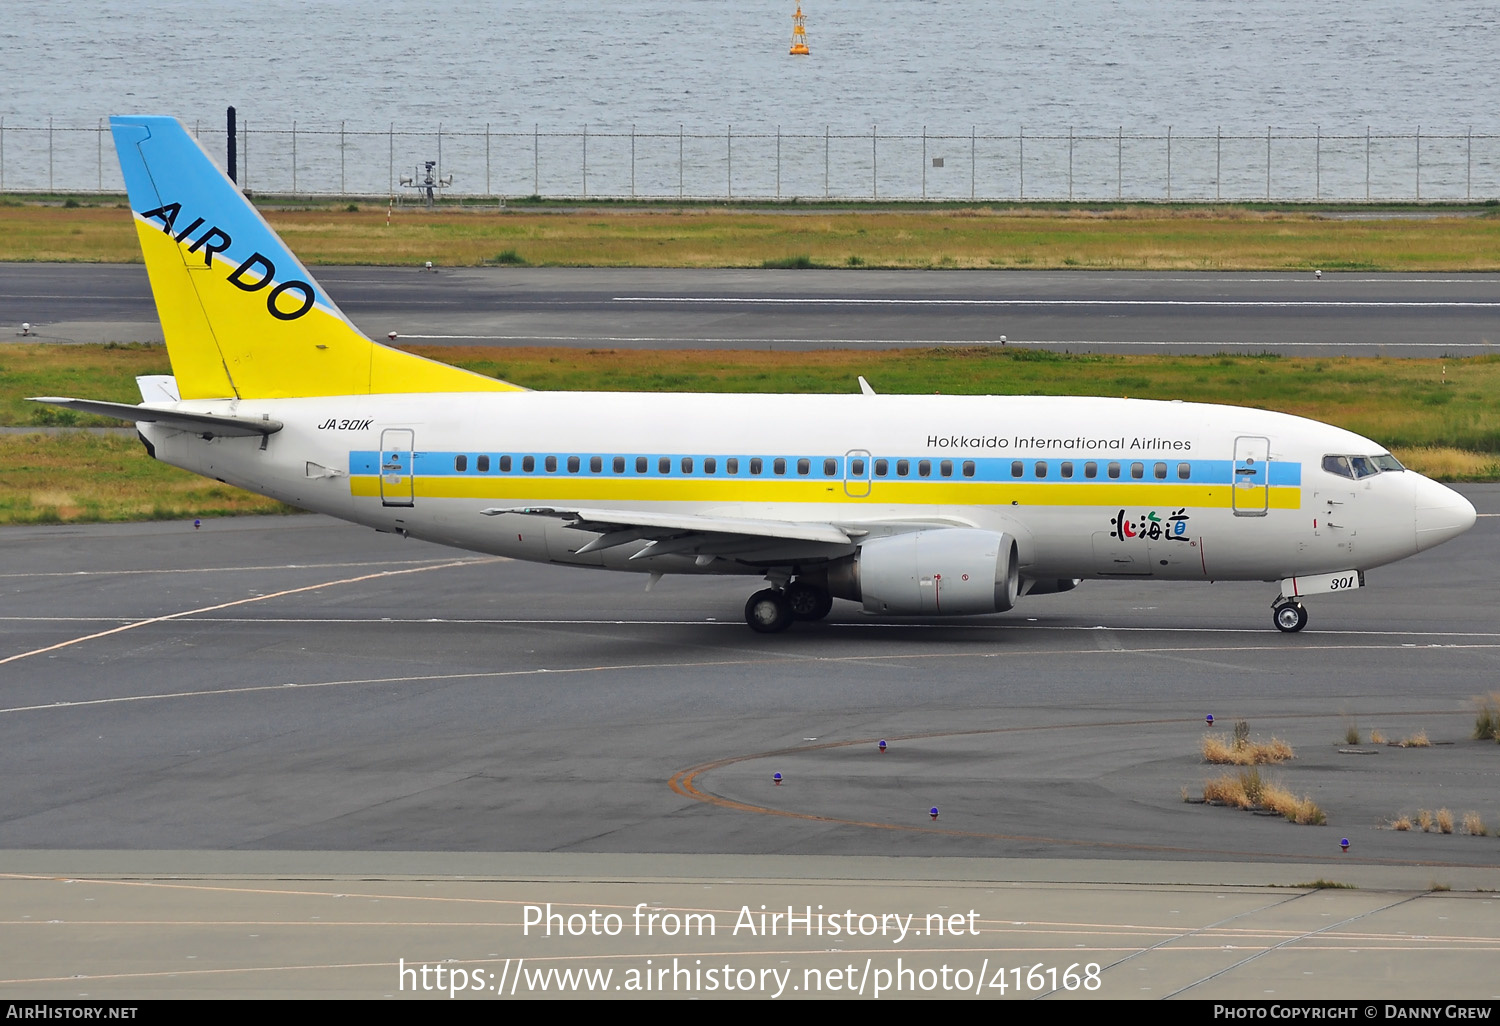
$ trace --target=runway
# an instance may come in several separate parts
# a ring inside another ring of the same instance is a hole
[[[1048,920],[1066,945],[1103,945],[1109,996],[1150,996],[1124,966],[1165,937],[1163,893],[1193,895],[1195,931],[1222,920],[1203,888],[1245,887],[1248,951],[1304,947],[1317,926],[1281,934],[1265,884],[1361,883],[1350,898],[1304,889],[1305,905],[1342,900],[1336,923],[1359,922],[1383,908],[1381,935],[1433,935],[1431,885],[1454,886],[1467,940],[1407,944],[1372,981],[1368,948],[1305,979],[1293,957],[1277,995],[1482,995],[1500,938],[1484,889],[1500,886],[1500,845],[1494,837],[1390,829],[1394,817],[1442,807],[1500,826],[1500,749],[1471,739],[1475,695],[1492,688],[1500,653],[1492,571],[1500,547],[1500,485],[1464,488],[1483,516],[1469,535],[1369,577],[1369,589],[1314,604],[1307,632],[1282,636],[1268,622],[1272,586],[1097,583],[1025,602],[1012,614],[955,621],[871,622],[842,602],[828,622],[762,637],[739,622],[746,581],[670,579],[647,594],[641,579],[475,557],[310,517],[0,530],[0,774],[1,919],[15,932],[40,913],[125,944],[155,914],[165,952],[182,951],[187,937],[222,934],[221,964],[262,966],[275,993],[389,993],[395,960],[460,949],[468,957],[643,957],[668,949],[610,939],[546,949],[517,932],[524,900],[631,908],[637,899],[691,908],[690,893],[716,886],[730,913],[747,901],[856,902],[874,910],[972,904],[991,925],[974,948],[1015,953],[1053,940],[1000,943],[1001,909],[1039,903],[1016,921]],[[430,913],[393,914],[330,945],[352,958],[386,954],[364,970],[293,970],[242,938],[264,901],[287,901],[315,933],[321,898],[411,878],[485,910],[484,928],[432,925]],[[1188,801],[1214,772],[1198,755],[1206,714],[1290,741],[1298,757],[1264,773],[1324,808],[1328,826],[1308,826]],[[89,994],[265,993],[233,971],[177,979],[161,950],[121,960],[106,944],[84,960],[103,980]],[[1250,994],[1276,959],[1258,957],[1226,977],[1179,952],[1168,994]],[[0,994],[72,996],[85,991],[45,967],[82,964],[43,944]],[[87,880],[96,900],[134,879],[164,900],[103,924],[60,880]],[[736,948],[756,964],[828,951],[826,944]],[[185,874],[207,880],[184,907],[165,882]],[[1086,922],[1128,934],[1148,924],[1161,932],[1110,946]],[[1370,744],[1372,728],[1394,741],[1426,731],[1430,748]],[[1441,973],[1439,991],[1424,990],[1416,965]],[[679,954],[731,950],[694,941]]]
[[[430,344],[634,348],[768,348],[784,350],[962,345],[1042,346],[1078,352],[1268,352],[1312,356],[1464,356],[1496,351],[1500,336],[1500,275],[1474,274],[1275,273],[596,269],[319,267],[315,277],[358,326],[372,337]],[[88,342],[161,340],[143,265],[0,264],[0,320],[6,340],[17,340],[23,320],[41,340]]]

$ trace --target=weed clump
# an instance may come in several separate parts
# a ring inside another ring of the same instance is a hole
[[[1471,836],[1488,836],[1488,830],[1477,812],[1470,811],[1464,814],[1462,822],[1463,832]]]
[[[1398,746],[1404,748],[1421,748],[1430,747],[1431,743],[1424,729],[1420,730],[1398,742]]]
[[[1262,779],[1258,768],[1253,767],[1234,773],[1227,773],[1204,783],[1203,800],[1233,806],[1246,811],[1263,810],[1273,811],[1293,823],[1301,825],[1326,825],[1326,814],[1307,796],[1299,797],[1281,785],[1268,782]]]
[[[529,262],[515,249],[507,249],[500,252],[494,257],[493,262],[502,265],[511,265],[516,266],[525,265]]]
[[[1248,722],[1242,720],[1236,722],[1231,740],[1222,734],[1206,734],[1202,740],[1201,749],[1204,761],[1212,764],[1253,765],[1285,762],[1295,757],[1293,749],[1287,742],[1274,738],[1264,742],[1252,741],[1249,736]]]
[[[1500,692],[1493,692],[1486,696],[1476,699],[1477,711],[1474,730],[1474,738],[1480,740],[1500,740]]]

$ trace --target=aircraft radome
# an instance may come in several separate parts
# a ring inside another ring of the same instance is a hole
[[[359,332],[175,118],[131,116],[110,121],[174,374],[141,378],[141,406],[48,396],[39,401],[135,421],[147,451],[157,459],[292,504],[385,531],[519,559],[651,574],[740,574],[768,581],[746,604],[746,622],[763,633],[827,615],[835,598],[852,600],[873,616],[990,614],[1089,579],[1280,582],[1272,619],[1280,631],[1298,631],[1308,622],[1303,597],[1362,588],[1367,571],[1451,539],[1474,524],[1475,508],[1456,492],[1404,468],[1378,444],[1346,430],[1275,412],[1195,403],[1072,397],[877,395],[867,386],[847,395],[726,395],[532,391],[376,344]]]

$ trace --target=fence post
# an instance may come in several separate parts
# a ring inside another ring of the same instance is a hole
[[[533,149],[534,161],[534,172],[533,195],[540,199],[539,180],[539,125],[534,122],[534,145]]]
[[[485,123],[485,182],[486,186],[485,193],[487,197],[491,194],[491,148],[490,123]]]
[[[732,199],[732,123],[726,126],[726,149],[727,171],[727,194],[726,198]]]
[[[48,158],[49,180],[49,193],[54,192],[53,181],[53,119],[49,115],[48,134]]]
[[[633,200],[636,195],[636,173],[635,169],[636,157],[636,125],[632,122],[631,133],[631,196]]]
[[[1068,149],[1068,194],[1070,202],[1073,198],[1073,167],[1074,145],[1074,130],[1072,125],[1069,126]]]
[[[582,136],[582,198],[587,199],[587,131],[587,123],[584,122]]]
[[[1171,136],[1172,126],[1168,125],[1166,140],[1166,176],[1167,198],[1169,203],[1172,198],[1171,159]]]
[[[684,127],[680,122],[679,131],[679,199],[683,199],[684,193]]]
[[[878,199],[878,160],[877,137],[877,126],[872,124],[872,199]]]
[[[102,194],[102,147],[103,119],[99,117],[96,132],[96,166],[98,179],[97,184],[97,189]]]
[[[292,184],[291,191],[294,198],[297,192],[297,134],[296,129],[297,123],[295,118],[292,125],[291,139],[292,147]]]
[[[1420,187],[1420,174],[1421,168],[1420,159],[1421,155],[1420,148],[1420,126],[1418,125],[1416,131],[1415,139],[1416,149],[1416,199],[1419,203],[1421,198]]]
[[[1369,202],[1371,195],[1371,190],[1370,183],[1371,179],[1370,166],[1371,141],[1370,136],[1370,128],[1367,123],[1366,146],[1366,198]]]
[[[1467,130],[1466,143],[1466,201],[1472,199],[1472,126],[1470,125]]]
[[[924,124],[922,139],[922,198],[926,200],[926,186],[927,152],[927,142],[926,127]]]
[[[242,143],[240,151],[243,168],[241,177],[244,181],[243,188],[247,193],[250,189],[249,178],[248,144],[250,132],[247,118],[242,123],[241,133],[242,137]]]
[[[1122,199],[1123,195],[1122,187],[1123,181],[1123,125],[1118,126],[1117,145],[1117,200]]]
[[[1267,164],[1266,165],[1266,199],[1269,201],[1271,193],[1271,126],[1268,125],[1266,141]]]
[[[3,175],[4,161],[4,148],[3,144],[4,138],[4,118],[0,115],[0,192],[4,191],[4,179]]]
[[[1321,199],[1321,133],[1320,124],[1315,127],[1316,132],[1315,155],[1315,199]]]
[[[437,130],[437,139],[436,144],[437,152],[436,177],[441,188],[442,170],[442,124],[440,120]]]
[[[1024,123],[1020,127],[1018,137],[1018,149],[1019,185],[1018,198],[1024,201]]]
[[[829,188],[829,134],[830,130],[829,126],[825,123],[825,199],[829,198],[830,193]]]
[[[777,127],[776,144],[776,197],[779,201],[781,194],[781,127],[778,123]]]
[[[1216,201],[1222,198],[1222,158],[1221,154],[1222,146],[1222,125],[1218,125],[1216,133],[1216,174],[1215,178],[1216,188]]]
[[[345,121],[341,120],[340,135],[340,195],[347,195],[345,170],[346,168],[346,125]]]
[[[977,158],[976,153],[977,131],[977,126],[971,123],[971,202],[977,198]]]

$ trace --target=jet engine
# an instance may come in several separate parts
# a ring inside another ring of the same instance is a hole
[[[861,602],[866,613],[890,615],[962,615],[998,612],[1012,608],[1019,593],[1017,543],[1009,534],[969,528],[935,528],[868,540],[856,552],[828,568],[828,591],[834,596]]]

